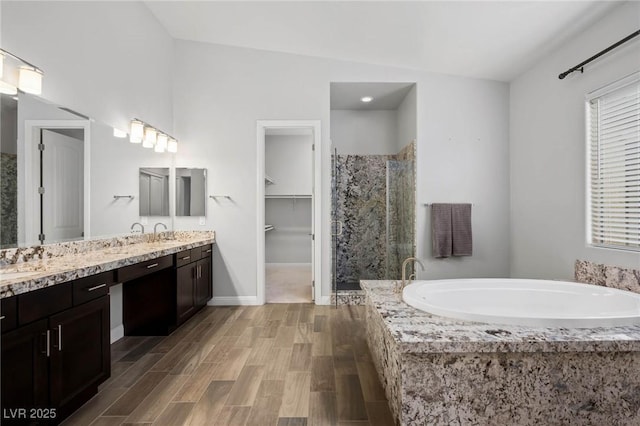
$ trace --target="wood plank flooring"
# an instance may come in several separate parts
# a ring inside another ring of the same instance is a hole
[[[357,425],[361,426],[394,425],[393,420],[366,343],[363,306],[342,306],[338,308],[308,304],[270,304],[262,306],[232,307],[207,307],[169,337],[125,337],[112,345],[112,377],[101,386],[98,394],[65,421],[62,425],[248,425],[271,426]]]

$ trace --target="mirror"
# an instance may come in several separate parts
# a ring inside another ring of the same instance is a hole
[[[176,185],[175,189],[176,195],[176,216],[205,216],[206,196],[206,169],[188,168],[176,168]]]
[[[0,95],[0,190],[1,194],[0,213],[0,249],[29,246],[81,239],[104,238],[129,234],[132,223],[140,221],[141,209],[139,194],[140,166],[150,169],[164,169],[165,188],[162,192],[164,199],[158,204],[147,203],[148,208],[158,206],[161,216],[170,216],[169,167],[172,162],[171,154],[156,152],[131,143],[125,138],[116,138],[112,126],[36,96],[20,92],[17,96]],[[45,146],[44,154],[62,153],[52,167],[43,169],[44,194],[40,194],[40,152],[38,146],[42,141]]]
[[[169,216],[169,168],[140,168],[139,173],[139,212],[140,216]]]

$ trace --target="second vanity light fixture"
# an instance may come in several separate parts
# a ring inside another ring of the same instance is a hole
[[[137,118],[135,118],[131,121],[130,128],[130,143],[141,143],[144,148],[153,148],[155,152],[161,153],[166,151],[172,153],[177,153],[178,144],[176,139],[166,133],[161,131]]]
[[[0,93],[4,94],[13,95],[17,94],[18,89],[26,93],[40,95],[42,91],[42,78],[44,74],[42,70],[19,57],[1,48],[0,49]],[[12,61],[5,61],[10,58]]]

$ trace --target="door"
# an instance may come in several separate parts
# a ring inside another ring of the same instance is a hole
[[[110,376],[110,332],[109,309],[109,296],[104,296],[93,301],[86,303],[50,317],[49,324],[51,331],[51,368],[50,391],[52,406],[58,406],[60,411],[58,417],[63,418],[75,410],[84,402],[83,393],[97,391],[97,386]]]
[[[211,257],[206,257],[206,258],[199,260],[196,265],[196,277],[196,299],[195,304],[199,307],[206,305],[207,301],[211,299],[212,295],[211,271]]]
[[[46,319],[19,328],[13,331],[2,335],[1,357],[2,361],[1,378],[1,404],[4,415],[15,417],[10,410],[34,408],[45,408],[50,407],[49,400],[49,362],[47,344],[51,336],[47,336],[48,324]]]
[[[195,309],[195,302],[194,298],[195,294],[195,285],[196,263],[192,263],[176,269],[176,284],[177,288],[176,295],[176,301],[177,325],[181,324],[192,315]]]
[[[41,154],[41,204],[41,235],[41,243],[66,241],[82,239],[84,235],[84,146],[83,140],[48,129],[42,129],[41,136],[42,147]],[[83,134],[83,130],[71,129],[66,129],[78,132]]]

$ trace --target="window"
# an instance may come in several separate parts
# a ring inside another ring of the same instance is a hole
[[[640,73],[636,73],[622,80],[597,91],[587,97],[588,162],[588,241],[590,245],[640,251]]]

